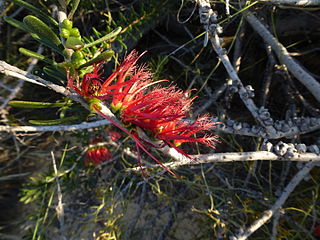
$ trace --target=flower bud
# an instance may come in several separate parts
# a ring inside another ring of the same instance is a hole
[[[61,28],[60,32],[60,36],[64,38],[68,38],[70,35],[70,31],[69,30],[65,28]]]
[[[78,68],[82,65],[86,63],[86,60],[84,59],[79,59],[81,60],[77,60],[73,62],[76,68]]]
[[[71,30],[73,26],[73,22],[67,19],[64,19],[62,23],[61,22],[61,27],[66,29]]]
[[[81,52],[83,51],[77,50],[72,54],[71,61],[78,61],[84,59],[84,54]]]
[[[74,28],[70,29],[70,36],[76,37],[77,38],[81,37],[80,33],[78,28]]]

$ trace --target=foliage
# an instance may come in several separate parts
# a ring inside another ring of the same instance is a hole
[[[158,168],[152,168],[145,177],[140,173],[133,140],[114,128],[107,126],[83,131],[43,134],[39,138],[28,141],[29,136],[16,136],[21,142],[21,159],[29,163],[31,171],[38,172],[31,175],[21,188],[19,200],[28,206],[23,209],[28,215],[28,220],[23,220],[25,239],[58,239],[65,236],[69,239],[226,239],[243,226],[251,223],[279,197],[279,193],[297,169],[292,163],[280,162],[276,163],[254,162],[197,165],[193,167],[184,166],[174,170],[180,178],[175,178]],[[49,81],[65,86],[70,76],[76,83],[103,61],[108,63],[103,66],[103,76],[109,76],[133,47],[141,51],[148,50],[149,66],[153,73],[153,80],[169,79],[185,90],[198,95],[194,111],[205,102],[213,90],[224,83],[225,71],[213,54],[211,48],[203,46],[203,32],[198,22],[197,14],[192,15],[187,25],[175,20],[178,10],[186,20],[192,12],[193,2],[187,1],[181,11],[178,2],[153,0],[147,1],[36,1],[35,6],[20,0],[10,0],[13,4],[5,20],[15,29],[7,48],[6,61],[25,67],[27,58],[31,57],[41,60],[34,73]],[[20,100],[11,101],[8,115],[14,124],[28,123],[36,125],[50,125],[79,123],[86,120],[97,119],[95,115],[69,99],[53,95],[50,90],[37,91],[26,87]],[[312,229],[319,214],[319,172],[316,168],[310,175],[289,198],[278,226],[278,239],[301,239],[303,234],[312,237]],[[261,88],[262,74],[266,61],[256,36],[252,35],[245,48],[240,75],[242,79],[257,89]],[[227,52],[232,52],[242,23],[239,19],[241,9],[234,5],[232,18],[224,15],[225,4],[221,2],[216,5],[221,17],[220,22],[226,23],[224,41]],[[253,122],[237,99],[229,97],[232,93],[226,91],[224,96],[207,110],[222,117],[227,112],[234,119]],[[221,142],[218,146],[218,151],[246,151],[258,149],[263,139],[226,134],[220,136]],[[274,83],[277,95],[269,100],[274,114],[280,118],[284,115],[282,109],[274,103],[276,98],[285,98],[279,83]],[[94,150],[107,149],[103,152],[108,159],[98,158],[99,164],[85,164],[87,150]],[[60,25],[50,13],[49,2],[68,12],[67,18]],[[3,154],[8,159],[14,159],[14,147],[10,139],[6,138],[0,149],[11,149]],[[269,224],[254,235],[252,239],[269,239],[273,233]],[[152,154],[163,163],[171,160],[151,149]],[[63,220],[59,214],[59,191],[61,192],[64,211]],[[16,17],[9,17],[20,5],[25,10]],[[37,53],[34,46],[41,43],[46,49],[42,54]],[[41,146],[45,141],[58,143],[54,148]],[[50,150],[55,153],[57,172],[52,165],[53,159]],[[300,45],[299,40],[289,39],[287,43]],[[149,164],[147,155],[142,155],[143,164]],[[197,146],[194,152],[203,152],[203,146]],[[189,153],[191,145],[186,145],[183,150]],[[20,56],[12,53],[13,49],[19,49]],[[303,113],[304,109],[300,107],[296,113]],[[119,135],[115,141],[114,130]],[[282,107],[289,101],[281,101]],[[38,162],[45,161],[41,168]]]

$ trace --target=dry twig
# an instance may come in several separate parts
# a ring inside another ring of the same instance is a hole
[[[10,94],[4,99],[2,104],[0,106],[0,110],[4,109],[7,105],[9,101],[16,97],[23,85],[24,81],[20,79],[13,88],[11,87],[9,87],[3,83],[0,82],[1,83],[1,87],[4,88],[10,92]],[[28,73],[30,73],[39,60],[34,58],[33,58],[27,70]],[[37,53],[41,54],[42,53],[44,49],[40,46],[37,51]]]
[[[211,42],[212,46],[219,58],[222,62],[229,76],[232,80],[232,86],[235,92],[238,92],[241,99],[254,118],[263,126],[266,128],[268,137],[274,135],[276,131],[273,126],[273,120],[270,115],[267,109],[263,108],[258,108],[254,102],[252,98],[254,97],[254,91],[250,85],[245,87],[239,77],[236,70],[232,65],[230,61],[226,51],[221,45],[221,41],[222,41],[219,37],[218,32],[222,31],[220,26],[217,23],[217,13],[212,10],[210,4],[208,0],[198,0],[199,6],[199,10],[200,20],[207,32],[207,35]]]
[[[297,186],[304,178],[304,177],[308,175],[311,170],[317,163],[313,162],[309,162],[293,177],[282,193],[282,194],[275,203],[272,207],[272,208],[266,211],[265,212],[262,217],[257,220],[248,228],[242,233],[230,239],[235,240],[244,240],[246,239],[263,225],[278,211],[282,208],[283,205],[287,199]]]
[[[99,121],[91,122],[84,122],[79,124],[67,125],[63,125],[43,126],[0,126],[0,133],[1,131],[10,132],[45,132],[66,131],[74,131],[98,127],[106,125],[111,123],[107,120],[97,120]]]
[[[261,37],[267,44],[271,46],[273,50],[276,54],[280,62],[285,65],[292,74],[307,88],[316,99],[320,102],[320,83],[315,79],[298,64],[296,60],[292,58],[286,49],[268,30],[258,19],[254,14],[247,10],[244,14],[245,18],[251,26]]]
[[[55,157],[53,152],[51,151],[52,160],[53,164],[54,171],[56,176],[57,191],[58,199],[58,203],[55,209],[56,209],[58,221],[59,221],[60,229],[60,236],[62,240],[66,240],[66,238],[64,232],[64,209],[62,199],[62,193],[59,179],[58,174]]]
[[[320,1],[318,0],[259,0],[260,2],[265,3],[280,4],[294,6],[298,7],[313,6],[320,6]]]
[[[189,165],[195,165],[211,163],[222,163],[242,161],[255,161],[259,160],[264,161],[286,161],[309,162],[320,162],[320,155],[313,153],[295,153],[293,157],[287,158],[283,157],[271,152],[266,151],[244,152],[237,152],[219,153],[207,154],[195,155],[191,155],[191,159],[184,156],[179,153],[174,149],[167,147],[165,147],[158,150],[163,152],[171,157],[177,161],[163,164],[166,168],[167,167],[171,169],[176,169],[182,166]],[[143,168],[157,168],[160,166],[153,164],[148,164],[148,166]],[[138,171],[142,169],[139,167],[128,169],[128,171]]]

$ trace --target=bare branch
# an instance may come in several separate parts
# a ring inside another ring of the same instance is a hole
[[[0,106],[0,109],[4,109],[7,105],[9,101],[16,97],[16,96],[22,87],[24,82],[23,80],[19,80],[15,86],[13,88],[9,87],[9,88],[3,83],[1,83],[1,87],[2,87],[9,91],[10,92],[9,97],[8,95]],[[27,71],[29,74],[37,63],[38,61],[38,59],[33,58],[27,70]],[[43,47],[40,46],[37,51],[37,53],[41,54],[43,51]]]
[[[64,94],[66,90],[64,87],[57,85],[45,80],[35,75],[31,74],[26,71],[22,70],[3,61],[0,61],[0,72],[8,76],[13,77],[35,84],[42,86],[51,88],[57,92]]]
[[[39,77],[29,73],[16,67],[9,64],[3,61],[0,61],[0,73],[2,73],[8,76],[17,78],[27,82],[46,87],[51,89],[58,93],[59,93],[70,98],[78,102],[84,106],[85,108],[89,109],[89,108],[88,104],[83,101],[77,94],[73,94],[70,92],[64,87],[45,80]]]
[[[266,151],[246,152],[237,152],[219,153],[196,155],[191,155],[191,158],[187,158],[187,157],[179,153],[172,148],[164,147],[159,150],[176,160],[176,161],[168,163],[162,164],[171,169],[175,169],[182,166],[187,165],[195,165],[211,163],[222,163],[242,161],[258,161],[256,160],[265,161],[286,161],[309,162],[320,162],[320,156],[314,153],[296,153],[293,157],[287,158],[283,157],[271,152]],[[158,168],[159,165],[152,164],[148,164],[148,166],[143,168]],[[138,171],[142,169],[139,167],[128,169],[129,170]]]
[[[275,203],[272,207],[272,208],[266,211],[265,212],[262,217],[257,220],[248,228],[242,233],[230,239],[235,240],[244,240],[246,239],[263,225],[281,208],[287,199],[297,186],[304,178],[304,177],[308,175],[311,170],[317,163],[313,162],[309,162],[294,176],[284,190],[282,194]]]
[[[62,199],[62,193],[59,178],[57,175],[58,175],[58,169],[57,169],[55,157],[53,151],[51,151],[51,155],[53,164],[54,171],[56,176],[57,191],[58,203],[55,210],[56,210],[57,216],[59,222],[60,228],[60,236],[62,240],[66,240],[65,234],[64,231],[64,209]]]
[[[238,92],[241,99],[254,118],[263,126],[267,129],[267,135],[273,135],[276,131],[272,125],[273,121],[267,109],[263,108],[258,108],[254,102],[252,98],[254,97],[254,91],[250,85],[244,87],[244,86],[239,77],[236,70],[232,65],[227,54],[226,49],[222,48],[221,43],[222,39],[219,38],[218,32],[220,33],[222,30],[217,21],[218,18],[217,13],[212,10],[210,4],[208,0],[198,0],[199,5],[199,9],[200,21],[203,25],[211,42],[212,46],[219,58],[222,62],[229,76],[232,80],[232,86],[235,92]]]
[[[259,2],[266,3],[279,4],[295,6],[303,7],[308,6],[320,6],[320,0],[259,0]]]
[[[6,181],[15,180],[21,178],[26,178],[24,177],[28,176],[32,174],[30,172],[26,172],[24,173],[12,174],[0,177],[0,182],[2,181]]]
[[[0,126],[0,133],[1,131],[12,132],[45,132],[66,131],[73,131],[91,128],[98,127],[106,125],[111,123],[107,120],[98,120],[100,121],[90,122],[84,122],[79,124],[67,125],[63,125],[43,126]]]
[[[245,122],[240,122],[232,120],[228,120],[224,123],[221,123],[216,126],[215,130],[220,132],[247,136],[260,137],[271,139],[277,139],[285,137],[291,137],[301,135],[310,132],[315,131],[320,129],[320,118],[310,118],[307,117],[303,118],[296,118],[285,120],[275,121],[272,126],[276,131],[271,134],[264,128],[260,126],[256,125],[251,125]],[[217,119],[212,121],[218,121]]]
[[[244,15],[246,19],[250,24],[252,28],[256,31],[267,44],[270,45],[282,64],[286,65],[289,71],[307,88],[316,99],[320,102],[320,83],[315,79],[300,66],[295,59],[292,58],[284,46],[280,43],[278,41],[268,30],[250,11],[246,11]]]

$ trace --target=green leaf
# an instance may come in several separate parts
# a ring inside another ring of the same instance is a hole
[[[101,38],[96,40],[96,41],[86,44],[85,44],[83,48],[93,47],[91,46],[93,46],[101,43],[115,37],[121,32],[122,28],[120,27],[116,28],[115,30]]]
[[[108,50],[103,52],[102,53],[93,59],[84,64],[79,67],[79,69],[82,68],[89,66],[95,63],[98,63],[102,61],[107,61],[114,55],[114,51],[112,50]]]
[[[13,26],[19,29],[30,33],[33,38],[42,44],[50,48],[58,53],[63,56],[63,49],[61,48],[62,44],[61,46],[57,46],[51,42],[51,41],[44,38],[41,38],[38,34],[34,33],[33,32],[25,23],[21,22],[10,17],[5,17],[4,20]]]
[[[58,85],[64,85],[65,83],[65,79],[63,82],[61,79],[57,80],[57,79],[52,77],[46,73],[43,69],[35,69],[37,70],[33,70],[32,73],[33,74],[47,80],[48,81]]]
[[[97,30],[95,29],[97,28],[92,27],[92,30],[94,34],[97,38],[100,38],[102,34]]]
[[[75,37],[69,37],[66,41],[65,45],[66,45],[67,48],[72,48],[70,49],[78,50],[82,48],[83,48],[84,44],[82,41]]]
[[[65,73],[61,72],[66,70],[62,69],[58,69],[55,67],[49,66],[47,66],[43,68],[43,71],[48,75],[51,77],[56,79],[60,81],[60,82],[63,81],[63,83],[66,79],[66,73],[64,72]]]
[[[54,51],[58,53],[62,56],[64,56],[62,46],[63,45],[57,46],[51,42],[51,41],[44,38],[42,38],[38,35],[35,33],[31,33],[31,36],[36,40],[42,44],[48,47]]]
[[[67,117],[62,119],[46,120],[29,120],[28,122],[35,125],[53,125],[62,124],[68,122],[74,121],[80,118],[77,116],[70,116],[72,117]]]
[[[21,108],[50,108],[61,107],[65,106],[66,104],[67,103],[61,102],[63,103],[54,103],[38,102],[24,101],[12,100],[14,101],[9,101],[9,105],[14,107]],[[69,104],[67,104],[68,106],[72,105],[71,103]]]
[[[68,19],[72,19],[74,14],[77,9],[80,2],[80,0],[72,0],[71,5],[72,3],[72,8],[68,16]]]
[[[31,29],[32,33],[34,33],[38,35],[41,39],[43,38],[50,41],[51,42],[57,46],[61,45],[61,42],[58,36],[53,32],[51,28],[42,21],[36,17],[31,15],[27,15],[29,16],[24,17],[23,22]]]
[[[58,26],[58,24],[56,20],[55,20],[49,15],[45,13],[38,8],[27,2],[23,0],[8,0],[26,8],[27,9],[31,11],[37,15],[44,21],[48,24],[50,25],[51,24],[55,26]]]
[[[127,50],[127,46],[124,42],[123,40],[119,39],[118,41],[122,47],[126,50]]]
[[[39,54],[33,51],[23,48],[19,48],[19,52],[29,57],[32,57],[40,60],[52,65],[56,65],[57,63],[54,61],[48,58],[41,54]]]
[[[30,30],[25,23],[19,21],[13,18],[9,17],[4,17],[4,20],[11,25],[19,29],[24,31],[29,32]]]

